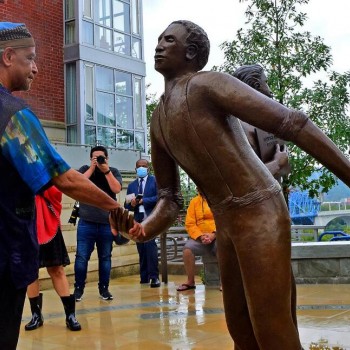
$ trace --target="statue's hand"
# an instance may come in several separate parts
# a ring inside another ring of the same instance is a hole
[[[288,151],[286,146],[277,144],[273,160],[275,161],[279,169],[276,174],[272,174],[275,176],[276,175],[277,177],[284,176],[289,174],[291,170],[288,157]]]
[[[110,212],[109,220],[110,222],[112,234],[117,236],[118,232],[125,237],[133,240],[138,241],[142,236],[146,236],[144,230],[141,224],[134,221],[133,211],[132,213],[122,207],[118,207]]]

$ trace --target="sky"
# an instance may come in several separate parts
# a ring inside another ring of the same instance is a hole
[[[207,32],[211,45],[211,50],[208,63],[203,70],[209,70],[215,65],[221,65],[224,61],[224,55],[218,46],[226,40],[231,41],[235,38],[238,29],[246,27],[244,13],[248,5],[249,1],[241,3],[237,0],[143,0],[143,14],[144,42],[146,69],[146,84],[151,84],[146,93],[154,93],[159,97],[163,91],[163,77],[154,70],[154,62],[153,57],[158,37],[172,21],[181,19],[190,20],[201,26]],[[350,10],[350,0],[310,0],[308,4],[301,7],[302,12],[307,13],[308,19],[303,29],[310,31],[313,36],[319,36],[324,39],[324,43],[332,48],[333,62],[332,70],[342,73],[350,70],[350,26],[348,22]]]

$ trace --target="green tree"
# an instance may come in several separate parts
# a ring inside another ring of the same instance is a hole
[[[299,11],[300,5],[307,5],[310,0],[251,0],[245,12],[247,29],[238,29],[236,39],[231,42],[226,41],[221,45],[226,59],[223,65],[214,69],[232,73],[241,65],[259,63],[265,68],[268,74],[268,82],[277,101],[291,108],[304,110],[313,122],[317,124],[333,141],[344,153],[348,150],[350,138],[350,124],[347,112],[349,101],[350,72],[341,74],[331,70],[332,62],[331,48],[324,43],[322,38],[318,36],[312,36],[310,32],[301,30],[307,19],[307,15]],[[292,171],[284,186],[298,187],[304,190],[308,190],[310,195],[314,196],[321,192],[326,192],[336,183],[336,179],[327,169],[323,167],[313,158],[291,143],[289,146]],[[312,74],[324,71],[327,77],[324,81],[317,79],[310,88],[306,86],[306,78],[310,79]],[[317,171],[320,178],[310,179],[311,174]]]

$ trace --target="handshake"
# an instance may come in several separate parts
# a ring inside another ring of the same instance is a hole
[[[109,219],[111,227],[112,232],[115,236],[119,233],[126,238],[133,240],[137,242],[141,242],[145,240],[141,238],[145,236],[144,230],[141,224],[134,221],[134,217],[133,213],[122,207],[119,207],[115,209],[110,211]]]

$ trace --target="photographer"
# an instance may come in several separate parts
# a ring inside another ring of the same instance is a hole
[[[113,238],[109,223],[109,212],[81,203],[80,202],[79,215],[79,221],[77,231],[77,248],[75,264],[75,289],[74,293],[76,301],[80,301],[82,298],[86,281],[88,262],[96,244],[99,264],[99,281],[98,285],[100,297],[104,300],[110,300],[114,299],[108,288],[109,284],[111,267],[111,257]],[[116,201],[116,194],[121,192],[122,180],[120,172],[115,168],[109,166],[108,161],[108,153],[106,148],[102,146],[94,146],[90,152],[90,166],[86,165],[82,166],[79,171],[99,188]]]

